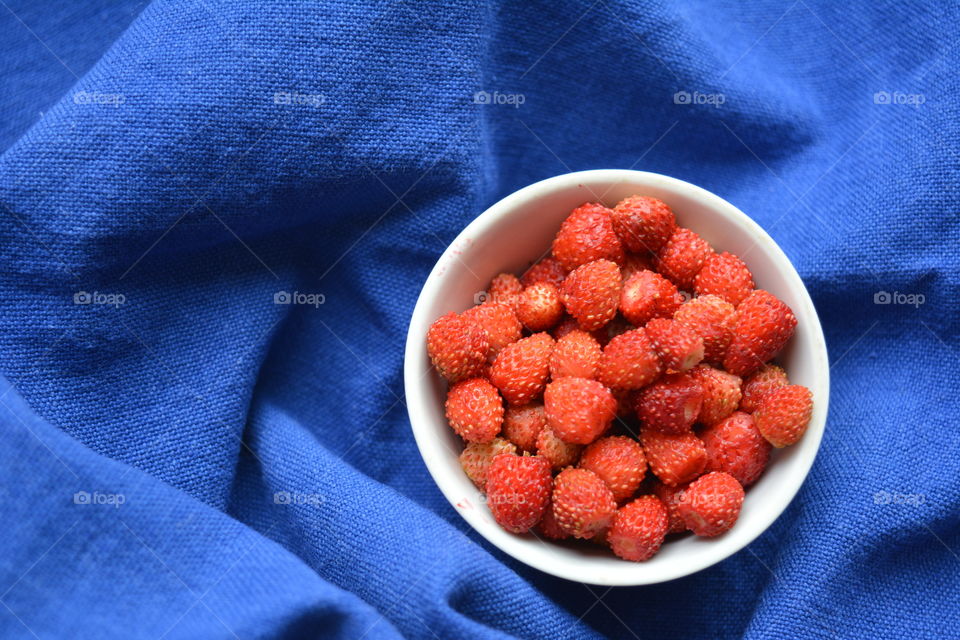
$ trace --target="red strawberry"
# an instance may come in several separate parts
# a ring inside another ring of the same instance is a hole
[[[656,263],[657,271],[675,284],[681,289],[689,291],[692,287],[694,279],[707,259],[713,252],[708,243],[692,230],[684,228],[677,228],[665,245],[659,250]]]
[[[707,452],[707,471],[723,471],[733,476],[742,486],[746,487],[754,483],[762,473],[768,461],[771,447],[756,428],[753,418],[747,413],[738,411],[714,425],[703,430],[700,435]]]
[[[578,322],[581,328],[588,331],[596,330],[608,323],[616,313],[620,295],[621,281],[619,269],[616,264],[608,260],[597,260],[582,265],[570,273],[564,282],[561,291],[561,298],[566,309]]]
[[[452,312],[441,317],[432,324],[427,334],[427,350],[434,366],[442,376],[452,383],[469,378],[482,375],[487,361],[489,342],[485,331],[477,322]]]
[[[473,378],[454,384],[449,389],[445,405],[447,420],[456,433],[469,442],[490,442],[500,431],[503,421],[504,411],[501,398],[495,387],[483,378]]]
[[[503,436],[512,442],[522,451],[533,453],[536,449],[537,436],[546,425],[546,418],[543,405],[538,402],[520,406],[508,406],[505,413],[503,425]]]
[[[646,474],[647,464],[642,447],[633,439],[623,436],[611,436],[602,438],[589,445],[584,451],[579,464],[580,468],[588,469],[598,475],[613,492],[615,500],[620,502],[634,496]]]
[[[554,487],[551,499],[553,511],[558,525],[571,536],[578,538],[591,538],[604,529],[608,527],[616,510],[616,504],[612,492],[598,476],[592,472],[584,469],[569,468],[560,472],[554,480]]]
[[[764,395],[753,415],[757,429],[774,447],[780,448],[794,444],[800,439],[807,428],[812,414],[812,392],[805,387],[798,385],[788,385],[773,390]]]
[[[571,271],[584,264],[601,259],[609,260],[618,263],[625,259],[621,243],[614,230],[610,215],[611,211],[602,205],[594,203],[587,203],[577,208],[566,218],[553,242],[552,251],[553,256],[566,270]]]
[[[733,329],[735,321],[735,307],[718,296],[710,295],[705,295],[691,299],[678,308],[673,317],[675,321],[691,329],[704,339],[704,361],[711,363],[722,363],[727,350],[733,338]]]
[[[608,389],[597,381],[574,377],[566,377],[550,382],[544,394],[544,404],[548,423],[555,433],[566,442],[576,444],[590,444],[607,430],[615,416],[617,405],[616,400]]]
[[[541,282],[551,284],[558,288],[562,285],[567,273],[559,261],[552,257],[546,257],[530,267],[521,277],[521,283],[525,288]]]
[[[758,407],[763,396],[770,391],[788,385],[789,381],[786,373],[781,367],[768,363],[744,380],[742,388],[742,396],[740,407],[742,411],[752,413]]]
[[[539,397],[543,391],[549,375],[549,360],[554,344],[552,337],[546,333],[538,333],[503,347],[490,368],[490,380],[500,391],[510,405],[523,405]]]
[[[558,323],[564,314],[564,310],[557,287],[548,283],[536,283],[526,288],[520,295],[517,304],[517,315],[523,325],[532,331],[538,331],[550,329]]]
[[[583,449],[583,445],[566,443],[558,437],[550,427],[546,426],[539,433],[536,441],[537,453],[548,460],[554,470],[559,470],[576,464]]]
[[[654,484],[653,493],[659,498],[666,508],[669,522],[667,534],[681,533],[686,531],[686,525],[680,516],[678,510],[679,500],[687,486],[686,484],[674,486],[670,486],[658,481]]]
[[[555,517],[551,503],[546,510],[538,526],[539,532],[546,538],[553,540],[561,540],[571,537],[568,533],[561,528]]]
[[[664,377],[660,381],[641,390],[636,396],[636,412],[644,426],[664,433],[677,434],[688,432],[699,415],[703,401],[703,390],[697,380],[688,374],[672,374]]]
[[[595,377],[602,351],[598,342],[589,333],[576,329],[559,338],[551,355],[550,366],[551,377],[555,380],[564,377],[577,377],[591,379]]]
[[[645,495],[621,507],[614,515],[610,529],[607,535],[607,541],[614,553],[623,559],[638,562],[647,560],[658,552],[668,531],[669,521],[666,507],[656,496]]]
[[[647,323],[645,327],[648,336],[656,349],[665,368],[669,371],[683,372],[689,370],[703,360],[704,354],[704,342],[702,337],[685,325],[666,318],[654,318]]]
[[[460,455],[459,460],[462,468],[473,483],[481,490],[485,490],[488,469],[495,456],[502,454],[514,454],[518,451],[514,444],[502,438],[496,438],[488,443],[478,443],[474,442],[468,443]]]
[[[710,255],[694,279],[694,290],[697,295],[715,294],[734,305],[738,305],[755,287],[751,272],[744,262],[739,257],[726,252]]]
[[[495,457],[487,471],[486,495],[488,504],[495,519],[504,529],[516,533],[525,533],[540,521],[549,503],[552,485],[552,476],[549,462],[538,456],[522,456],[502,454]]]
[[[640,430],[640,438],[650,468],[660,481],[667,485],[674,486],[691,481],[702,473],[706,464],[706,451],[701,440],[691,432],[676,435],[662,433],[646,426]]]
[[[488,360],[492,361],[503,347],[520,339],[522,332],[522,326],[512,308],[508,304],[490,303],[473,307],[463,312],[463,316],[480,324],[487,336],[489,344]]]
[[[675,285],[660,275],[652,271],[643,270],[635,273],[625,280],[619,301],[619,307],[624,316],[628,321],[637,326],[642,326],[655,317],[671,317],[683,303],[683,297],[679,292]]]
[[[620,389],[638,389],[657,379],[662,371],[662,365],[652,342],[642,327],[617,336],[611,340],[604,349],[599,364],[597,374],[598,380],[608,387]]]
[[[731,475],[723,472],[711,472],[692,482],[683,493],[679,502],[678,511],[689,529],[699,536],[710,537],[720,535],[733,527],[739,515],[744,498],[744,490],[738,481]]]
[[[621,267],[622,280],[625,282],[633,275],[641,271],[653,271],[652,254],[628,253]]]
[[[495,276],[488,286],[485,303],[499,303],[506,304],[515,310],[517,301],[523,289],[523,286],[515,275],[508,273],[502,273]]]
[[[705,425],[711,425],[721,421],[734,412],[740,403],[741,395],[741,379],[734,375],[714,368],[707,365],[699,365],[689,372],[703,389],[703,402],[699,416],[698,421]]]
[[[662,201],[655,198],[635,195],[624,199],[615,206],[612,213],[613,226],[622,243],[631,251],[638,252],[645,251],[656,252],[666,243],[676,228],[675,216],[669,206]]]
[[[765,290],[753,290],[737,308],[736,313],[733,339],[724,359],[724,368],[733,373],[742,377],[754,372],[777,354],[792,335],[797,323],[796,317],[787,305]]]

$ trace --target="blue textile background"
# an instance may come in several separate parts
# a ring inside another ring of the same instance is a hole
[[[0,500],[6,525],[0,540],[0,636],[49,638],[732,637],[960,637],[960,442],[958,388],[960,281],[957,6],[953,4],[810,0],[755,2],[420,2],[68,1],[1,0],[0,16],[0,373]],[[821,312],[833,364],[831,414],[820,455],[801,493],[772,529],[745,550],[711,569],[667,585],[607,590],[553,579],[506,558],[467,529],[427,475],[408,428],[401,376],[404,332],[419,289],[438,255],[472,217],[515,188],[570,169],[637,167],[693,181],[729,199],[767,228],[794,262]],[[278,290],[324,294],[323,306],[273,304]]]

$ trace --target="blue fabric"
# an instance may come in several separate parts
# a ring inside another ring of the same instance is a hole
[[[333,1],[320,3],[4,0],[0,9],[0,373],[0,488],[6,525],[0,546],[0,637],[158,638],[815,637],[958,637],[960,576],[960,432],[957,428],[960,284],[957,6],[944,3],[832,2],[535,2],[491,4]],[[766,228],[794,261],[821,313],[833,363],[831,413],[821,453],[801,493],[768,533],[722,564],[676,582],[640,588],[601,589],[550,578],[508,559],[469,531],[436,489],[417,453],[406,418],[401,374],[404,334],[419,288],[440,252],[472,217],[510,191],[558,172],[601,167],[641,168],[693,181],[731,200]],[[301,293],[300,304],[274,304],[280,291]]]

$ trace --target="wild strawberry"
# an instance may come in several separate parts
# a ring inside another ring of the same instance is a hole
[[[520,339],[522,335],[522,326],[512,308],[508,304],[490,303],[476,306],[466,310],[461,314],[466,318],[476,321],[484,329],[489,343],[488,360],[492,361],[503,347]]]
[[[566,335],[575,330],[580,330],[579,324],[577,323],[576,319],[569,315],[564,315],[561,320],[551,331],[551,335],[557,340],[561,339]]]
[[[582,329],[592,331],[604,326],[615,316],[620,295],[621,280],[619,270],[616,264],[608,260],[598,260],[584,264],[577,268],[568,275],[561,288],[561,299],[566,309],[578,322]]]
[[[742,397],[740,405],[741,410],[750,413],[756,410],[765,394],[775,389],[788,385],[789,381],[786,373],[781,367],[768,363],[744,380],[742,388]]]
[[[584,451],[579,463],[580,468],[588,469],[596,474],[610,487],[616,501],[620,502],[634,496],[646,474],[647,464],[642,447],[633,439],[623,436],[611,436],[602,438],[589,445]]]
[[[621,267],[621,275],[624,283],[633,275],[641,271],[653,271],[652,254],[628,253]]]
[[[645,251],[656,252],[666,243],[676,228],[675,216],[667,204],[655,198],[635,195],[624,199],[615,206],[612,213],[613,226],[622,243],[631,251],[638,252]]]
[[[682,228],[677,228],[675,232],[659,251],[656,263],[657,271],[675,284],[682,290],[691,290],[694,279],[708,257],[713,254],[713,250],[706,241],[690,229]]]
[[[508,273],[500,273],[492,280],[488,286],[485,303],[499,303],[506,304],[515,310],[518,299],[523,290],[523,286],[515,275]]]
[[[547,283],[537,283],[528,287],[520,294],[517,304],[517,315],[523,325],[532,331],[538,331],[550,329],[558,323],[564,314],[564,308],[560,300],[559,290],[554,285]]]
[[[563,222],[558,233],[553,242],[552,251],[553,256],[566,270],[571,271],[584,264],[601,259],[605,259],[618,263],[623,261],[624,255],[621,243],[614,230],[610,215],[611,211],[602,205],[594,203],[587,203],[575,209]]]
[[[702,337],[685,325],[666,318],[654,318],[647,323],[645,327],[647,334],[659,355],[665,369],[669,371],[681,372],[689,370],[703,360],[704,354],[704,342]]]
[[[647,560],[658,552],[668,531],[669,521],[666,507],[656,496],[645,495],[623,506],[615,513],[607,537],[607,541],[614,553],[622,559],[639,562]]]
[[[710,255],[706,260],[694,279],[694,290],[697,295],[715,294],[736,306],[754,289],[755,285],[750,270],[740,258],[727,252]]]
[[[798,385],[788,385],[773,390],[764,395],[759,406],[753,414],[756,426],[765,439],[775,447],[780,448],[794,444],[800,439],[807,428],[812,414],[812,392],[805,387]]]
[[[558,437],[550,427],[546,426],[539,432],[536,443],[537,454],[547,459],[554,470],[559,470],[576,464],[583,449],[583,445],[566,443]]]
[[[456,433],[469,442],[490,442],[500,431],[502,425],[504,412],[501,398],[495,387],[483,378],[473,378],[454,384],[449,389],[445,405],[447,420]]]
[[[609,387],[620,389],[638,389],[657,379],[662,371],[662,365],[652,342],[643,327],[626,332],[612,339],[604,349],[598,366],[597,377],[600,382]]]
[[[699,365],[691,370],[690,374],[699,383],[703,390],[703,403],[697,420],[704,425],[712,425],[726,418],[735,411],[741,400],[741,379],[734,375],[714,368],[707,365]]]
[[[666,508],[669,523],[667,533],[671,534],[686,532],[686,525],[680,516],[678,510],[679,500],[684,490],[687,486],[686,484],[670,486],[658,481],[654,484],[653,493],[659,498]]]
[[[702,473],[706,464],[706,452],[702,441],[692,432],[677,434],[666,434],[645,426],[640,433],[640,439],[650,468],[660,481],[667,485],[674,486],[691,481]]]
[[[697,380],[688,374],[672,374],[665,377],[660,381],[641,390],[636,396],[636,412],[644,426],[664,433],[677,434],[688,432],[699,415],[703,401],[703,389]]]
[[[521,406],[508,406],[505,413],[503,424],[503,436],[512,442],[522,451],[532,453],[536,451],[537,436],[546,425],[546,417],[542,403],[535,402]]]
[[[482,375],[486,364],[489,341],[483,328],[475,321],[452,312],[441,317],[432,324],[427,334],[427,350],[433,364],[439,373],[451,383]]]
[[[485,490],[488,469],[495,456],[502,454],[513,454],[517,453],[517,448],[513,443],[498,437],[487,443],[469,442],[459,457],[460,464],[466,474],[475,485],[481,490]]]
[[[735,307],[718,296],[710,295],[705,295],[691,299],[678,308],[673,317],[675,321],[691,329],[704,339],[704,361],[715,364],[719,364],[723,362],[727,350],[733,338],[733,329],[735,321]]]
[[[637,326],[643,326],[650,320],[657,317],[671,317],[683,303],[683,297],[678,291],[676,286],[662,276],[652,271],[643,270],[635,273],[625,280],[619,299],[619,307],[626,320]]]
[[[738,481],[731,475],[723,472],[710,472],[691,483],[683,493],[679,502],[678,509],[680,515],[689,529],[699,536],[710,537],[720,535],[733,527],[739,515],[744,498],[744,490]]]
[[[543,391],[549,375],[549,359],[554,343],[552,337],[546,333],[538,333],[503,347],[490,368],[490,380],[500,391],[510,405],[523,405],[539,397]]]
[[[546,538],[553,540],[561,540],[571,537],[568,533],[561,528],[555,517],[551,503],[545,511],[543,516],[538,526],[538,531]]]
[[[563,377],[577,377],[591,379],[595,377],[602,351],[598,342],[589,333],[576,329],[559,338],[552,353],[550,363],[550,370],[552,379],[556,380]]]
[[[577,538],[590,538],[608,527],[616,510],[616,504],[612,492],[598,476],[592,472],[584,469],[569,468],[560,472],[555,479],[551,500],[554,515],[559,526],[570,535]]]
[[[615,416],[616,408],[616,400],[608,389],[597,381],[573,377],[566,377],[551,382],[544,393],[544,405],[548,423],[555,433],[566,442],[574,444],[590,444],[607,430]]]
[[[765,290],[753,290],[736,309],[734,336],[724,360],[724,368],[730,372],[741,377],[751,374],[776,355],[793,334],[797,320],[791,309],[784,303]]]
[[[699,434],[707,452],[707,471],[722,471],[730,474],[744,487],[753,484],[763,472],[769,457],[771,446],[758,431],[750,414],[738,411],[716,424],[705,429]]]
[[[560,263],[559,261],[552,257],[545,257],[530,267],[521,277],[521,284],[526,288],[538,283],[546,283],[551,284],[559,289],[566,277],[567,272]]]
[[[538,456],[522,456],[502,454],[496,456],[487,471],[486,495],[488,505],[495,519],[504,529],[516,533],[525,533],[540,521],[549,503],[552,485],[552,476],[549,462]]]

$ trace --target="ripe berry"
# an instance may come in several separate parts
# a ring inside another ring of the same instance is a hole
[[[483,378],[473,378],[454,384],[449,389],[445,405],[447,420],[456,433],[469,442],[490,442],[500,431],[503,421],[504,411],[501,398],[495,387]]]
[[[591,538],[608,527],[616,510],[616,504],[612,492],[600,478],[592,472],[584,469],[569,468],[560,472],[555,479],[551,500],[554,515],[559,526],[570,535],[577,538]]]
[[[755,285],[750,270],[740,258],[727,252],[709,256],[701,269],[694,279],[694,290],[697,295],[714,294],[736,306],[754,289]]]
[[[658,481],[653,485],[653,493],[659,498],[666,508],[669,522],[667,533],[671,534],[686,532],[686,525],[680,516],[678,510],[679,500],[687,486],[686,484],[674,486],[670,486]]]
[[[645,327],[647,333],[656,350],[665,369],[669,371],[683,372],[689,370],[703,360],[704,354],[704,343],[703,338],[690,328],[682,324],[666,318],[655,318],[647,323]]]
[[[602,438],[589,445],[581,456],[579,466],[593,472],[603,480],[611,490],[617,503],[634,496],[646,474],[647,464],[641,445],[631,438],[624,436],[612,436]]]
[[[550,329],[558,323],[564,314],[564,310],[558,289],[554,285],[547,283],[536,283],[526,288],[520,295],[517,304],[517,316],[526,328],[532,331],[538,331]]]
[[[662,365],[652,342],[643,327],[622,334],[611,339],[603,351],[597,371],[597,379],[608,387],[627,390],[640,388],[657,379],[662,371]]]
[[[557,521],[553,511],[552,503],[547,508],[538,526],[538,531],[546,538],[553,540],[561,540],[571,537],[568,533],[562,529]]]
[[[559,288],[566,277],[567,272],[560,263],[554,257],[545,257],[530,267],[521,277],[521,283],[525,288],[541,282],[551,284]]]
[[[539,432],[536,443],[537,454],[547,459],[554,470],[559,470],[576,464],[583,450],[583,445],[566,443],[558,437],[550,427],[546,426]]]
[[[628,253],[621,267],[621,275],[624,283],[634,274],[642,271],[653,271],[652,254]]]
[[[621,507],[614,515],[610,529],[607,535],[607,541],[614,553],[624,559],[637,562],[644,561],[655,555],[660,548],[668,531],[669,521],[666,507],[656,496],[645,495]]]
[[[503,347],[520,339],[522,334],[522,325],[511,307],[501,303],[489,303],[473,307],[463,312],[464,317],[475,321],[484,329],[489,343],[488,361],[492,361]]]
[[[592,331],[601,328],[610,321],[616,313],[620,295],[621,281],[619,269],[616,264],[608,260],[597,260],[585,264],[577,268],[568,275],[561,288],[561,299],[568,313],[576,319],[583,330]]]
[[[691,290],[695,277],[713,251],[709,244],[693,231],[685,228],[678,228],[665,244],[659,251],[656,263],[657,271],[683,290]]]
[[[737,308],[732,341],[724,359],[724,368],[730,372],[742,377],[754,372],[777,354],[792,335],[797,323],[796,317],[787,305],[765,290],[753,290]]]
[[[788,385],[789,381],[786,373],[781,367],[768,363],[744,380],[742,388],[742,397],[740,405],[741,410],[750,413],[757,409],[763,396],[773,390]]]
[[[688,432],[699,415],[703,401],[703,390],[699,383],[689,374],[673,374],[664,377],[661,381],[642,389],[636,396],[636,412],[644,426],[664,433],[677,434]]]
[[[699,434],[707,452],[707,471],[723,471],[733,476],[744,487],[751,485],[760,477],[768,461],[771,446],[760,433],[756,427],[753,419],[749,414],[738,411],[714,425],[705,429]]]
[[[441,317],[432,324],[427,334],[427,350],[433,364],[439,373],[451,383],[482,375],[487,361],[489,342],[484,330],[477,322],[452,312]]]
[[[493,278],[488,286],[485,303],[499,303],[506,304],[515,310],[518,299],[523,290],[523,286],[515,275],[508,273],[502,273]]]
[[[807,428],[812,414],[812,394],[810,390],[800,385],[787,385],[771,391],[763,396],[758,407],[753,415],[757,429],[774,447],[780,448],[794,444],[800,439]]]
[[[631,196],[619,202],[614,208],[611,216],[614,229],[622,242],[630,251],[639,252],[643,251],[656,252],[666,243],[676,228],[675,216],[667,204],[656,198],[641,196]]]
[[[494,361],[490,369],[490,380],[500,391],[510,405],[524,405],[542,395],[549,375],[549,359],[554,342],[548,333],[538,333],[504,347]]]
[[[546,417],[542,403],[535,402],[521,406],[508,406],[505,413],[503,424],[503,436],[512,442],[522,451],[532,453],[536,451],[537,436],[546,424]]]
[[[615,416],[617,403],[610,390],[597,381],[573,377],[566,377],[551,382],[544,393],[544,405],[548,423],[556,435],[566,442],[574,444],[590,444],[607,430]]]
[[[645,426],[640,433],[640,439],[650,468],[660,481],[673,487],[690,481],[702,474],[706,464],[706,451],[702,442],[694,433],[688,432],[676,435],[663,433]]]
[[[643,270],[635,273],[625,280],[619,299],[619,307],[624,316],[628,321],[637,326],[643,326],[652,319],[658,317],[671,317],[683,303],[683,297],[679,292],[674,284],[662,276],[652,271]]]
[[[738,518],[744,498],[744,491],[739,482],[732,475],[722,472],[711,472],[692,482],[683,493],[679,502],[678,509],[680,515],[689,529],[699,536],[710,537],[719,535],[732,528]]]
[[[715,364],[722,363],[728,348],[733,338],[733,329],[735,321],[735,307],[718,296],[710,295],[706,295],[690,299],[678,308],[673,317],[676,322],[688,327],[704,339],[704,361]]]
[[[552,484],[551,468],[548,461],[538,456],[522,456],[502,454],[495,457],[487,471],[486,495],[488,505],[495,519],[504,529],[516,533],[525,533],[541,519],[549,503]]]
[[[584,264],[601,259],[609,260],[618,263],[623,261],[624,255],[621,243],[614,230],[610,215],[611,211],[602,205],[594,203],[587,203],[575,209],[563,222],[558,233],[553,242],[552,251],[553,256],[566,270],[571,271]]]
[[[707,365],[699,365],[690,371],[691,376],[699,383],[703,390],[703,402],[698,419],[701,424],[712,425],[724,419],[734,412],[740,403],[741,395],[741,379],[734,375]]]
[[[602,351],[600,345],[592,335],[576,328],[558,339],[550,359],[550,371],[552,379],[556,380],[563,377],[577,377],[591,379],[595,377]]]
[[[481,490],[485,490],[488,469],[495,456],[502,454],[513,454],[517,453],[517,448],[513,443],[498,437],[487,443],[478,443],[474,442],[468,443],[460,455],[459,460],[462,468],[473,483]]]

